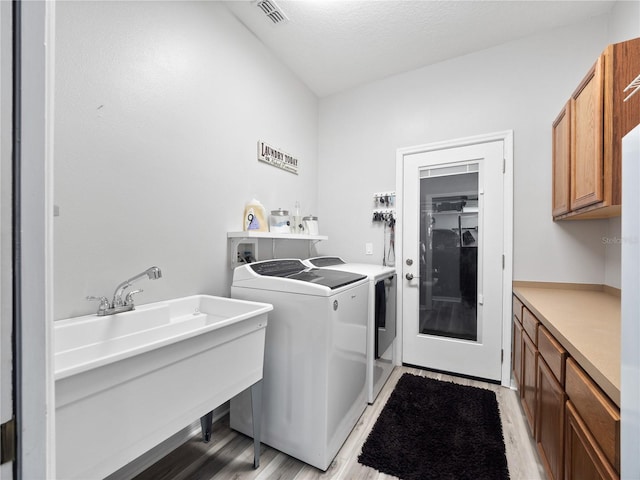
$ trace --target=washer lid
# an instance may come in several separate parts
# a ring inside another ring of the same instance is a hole
[[[287,277],[292,274],[300,272],[307,268],[300,260],[294,259],[278,259],[280,260],[265,261],[249,264],[248,267],[252,269],[257,274],[263,276]]]
[[[306,259],[302,262],[307,266],[312,267],[326,268],[359,274],[368,276],[369,280],[378,281],[393,276],[396,272],[395,267],[385,266],[377,264],[359,263],[353,263],[345,262],[341,257],[335,256],[320,256]]]
[[[344,264],[346,263],[340,257],[334,256],[323,256],[319,257],[315,257],[307,259],[306,262],[316,267],[325,267]]]
[[[349,272],[328,269],[308,268],[299,260],[294,259],[288,260],[277,260],[260,262],[246,265],[251,269],[259,276],[268,277],[280,277],[298,281],[311,283],[328,287],[332,290],[358,281],[366,278],[366,276]]]
[[[333,290],[334,289],[351,284],[366,278],[366,276],[347,272],[328,269],[313,268],[288,276],[287,278],[316,284],[326,286]]]

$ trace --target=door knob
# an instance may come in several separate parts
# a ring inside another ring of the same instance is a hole
[[[405,276],[405,278],[409,281],[419,278],[418,276],[415,276],[411,273],[407,273]]]

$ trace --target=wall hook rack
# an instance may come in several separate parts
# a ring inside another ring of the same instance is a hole
[[[373,194],[373,203],[372,222],[378,223],[395,221],[396,215],[395,205],[396,195],[395,191],[384,191],[382,192],[377,192]]]
[[[395,206],[395,200],[396,196],[395,191],[388,191],[386,192],[377,192],[373,194],[374,202],[374,207],[383,207],[389,208]]]

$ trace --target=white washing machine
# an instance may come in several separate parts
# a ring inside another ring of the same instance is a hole
[[[309,268],[298,259],[281,259],[253,263],[237,267],[234,271],[231,293],[232,298],[262,301],[273,305],[266,332],[263,384],[261,438],[264,443],[322,470],[326,470],[353,428],[367,405],[366,386],[366,350],[367,316],[369,285],[366,276],[348,272],[325,269]],[[230,423],[232,428],[250,436],[252,432],[250,395],[242,394],[231,400]]]
[[[394,267],[381,266],[373,264],[353,263],[347,263],[342,258],[334,256],[321,256],[307,259],[302,262],[311,267],[326,268],[366,275],[369,281],[369,294],[367,344],[367,401],[372,405],[394,368],[394,352],[396,333],[396,272]]]

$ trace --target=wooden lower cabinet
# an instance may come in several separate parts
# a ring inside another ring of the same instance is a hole
[[[514,299],[514,316],[512,342],[514,380],[520,391],[520,400],[523,412],[537,447],[538,453],[549,480],[578,480],[619,479],[620,463],[620,410],[568,352],[552,333],[552,326],[539,320],[526,305],[521,308],[522,317],[515,317],[517,303]]]
[[[573,405],[571,401],[566,401],[566,428],[565,433],[566,437],[565,448],[565,479],[570,480],[585,480],[618,479],[618,475],[608,462],[605,455],[600,449],[596,440],[590,432]]]
[[[539,354],[537,366],[537,401],[536,424],[536,442],[538,451],[549,480],[562,480],[564,473],[564,435],[565,407],[566,395],[563,388],[543,358]]]
[[[535,427],[536,423],[535,419],[536,405],[537,357],[537,347],[524,331],[522,337],[522,375],[521,402],[525,415],[528,424],[532,434],[535,438]]]

